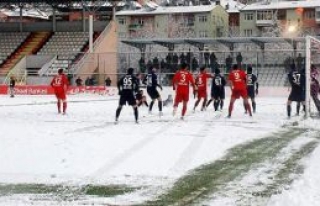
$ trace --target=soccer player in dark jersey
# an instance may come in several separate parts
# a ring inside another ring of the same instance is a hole
[[[202,106],[201,109],[202,112],[205,108],[207,100],[207,79],[212,77],[214,76],[206,72],[206,68],[207,67],[203,66],[200,68],[200,72],[198,75],[195,79],[195,82],[198,88],[197,95],[197,99],[194,106],[193,111],[195,111],[196,107],[197,107],[201,100],[202,98],[203,100]]]
[[[136,102],[135,93],[139,92],[139,81],[137,77],[133,74],[134,70],[132,67],[127,70],[127,74],[120,79],[117,84],[118,89],[120,97],[119,101],[119,105],[116,111],[116,120],[115,118],[116,123],[117,123],[123,106],[128,102],[129,105],[133,107],[135,119],[136,123],[138,123],[138,106]]]
[[[254,113],[256,112],[256,108],[255,95],[259,94],[258,93],[258,89],[259,85],[257,81],[257,77],[256,75],[252,73],[252,68],[250,65],[247,69],[247,74],[246,78],[247,90],[248,96],[251,100],[251,101],[253,112]],[[245,108],[245,112],[247,113],[247,111]]]
[[[150,67],[148,73],[145,78],[143,82],[147,87],[147,92],[151,99],[151,101],[149,107],[149,113],[151,113],[155,100],[158,100],[158,103],[159,115],[162,116],[162,99],[160,94],[157,90],[157,86],[158,87],[162,90],[162,86],[158,84],[158,78],[156,73],[156,68],[152,67]]]
[[[305,112],[305,79],[306,81],[305,75],[305,71],[304,69],[299,72],[300,71],[296,71],[295,67],[292,67],[292,71],[288,74],[288,79],[291,86],[291,91],[288,98],[287,105],[287,115],[289,119],[291,116],[291,103],[294,101],[298,103],[301,102],[303,105],[303,109]]]
[[[216,111],[218,110],[220,104],[220,110],[222,110],[224,105],[225,93],[225,89],[226,81],[223,75],[220,74],[220,69],[216,68],[215,71],[214,78],[213,76],[211,87],[211,98],[208,102],[206,106],[208,107],[212,100],[213,102],[215,112]]]

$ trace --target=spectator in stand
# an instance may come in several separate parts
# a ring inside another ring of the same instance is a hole
[[[82,86],[82,83],[83,81],[80,77],[79,75],[75,82],[77,86]]]
[[[242,66],[241,67],[243,59],[243,58],[241,54],[241,52],[239,52],[236,57],[236,61],[237,61],[238,68],[241,68]]]
[[[87,77],[85,81],[85,86],[89,86],[90,84],[90,77]]]
[[[112,81],[111,81],[110,77],[107,77],[105,81],[105,86],[111,86]]]
[[[9,85],[10,97],[13,98],[15,94],[14,90],[16,82],[16,80],[14,76],[11,76],[10,79]]]
[[[232,59],[231,55],[228,55],[228,56],[225,61],[226,67],[226,72],[229,73],[231,69],[233,60]]]
[[[304,57],[302,57],[301,53],[299,53],[297,59],[296,58],[298,70],[304,69]]]

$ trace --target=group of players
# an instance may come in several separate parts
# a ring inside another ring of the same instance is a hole
[[[184,119],[187,110],[187,106],[189,99],[189,89],[192,85],[194,96],[196,99],[193,109],[194,112],[202,100],[201,111],[205,110],[213,101],[213,107],[215,111],[222,110],[224,105],[226,80],[223,74],[221,74],[219,69],[215,69],[213,74],[207,72],[205,66],[201,67],[199,72],[194,79],[192,73],[188,69],[188,64],[182,63],[179,70],[175,73],[172,80],[173,90],[176,90],[173,106],[173,116],[177,111],[178,106],[182,101],[181,119]],[[135,120],[138,124],[139,115],[138,114],[138,107],[144,104],[149,107],[149,113],[151,113],[154,104],[157,99],[159,115],[163,115],[162,111],[163,103],[161,96],[157,88],[163,89],[159,83],[155,68],[151,67],[146,76],[142,79],[142,83],[146,85],[147,92],[152,101],[148,104],[146,98],[140,89],[141,79],[134,74],[134,68],[127,69],[127,74],[120,79],[117,84],[120,97],[115,119],[117,123],[122,109],[127,103],[133,107]],[[228,81],[231,88],[231,97],[228,110],[228,118],[231,117],[235,100],[242,96],[245,112],[252,116],[252,111],[256,111],[255,95],[258,94],[258,87],[257,76],[252,73],[252,67],[247,67],[247,73],[235,64],[228,76]],[[288,79],[291,86],[291,91],[288,98],[287,105],[287,115],[290,119],[292,109],[291,102],[297,102],[296,114],[299,115],[301,103],[305,112],[305,86],[306,80],[305,69],[297,70],[294,64],[291,67],[291,71],[288,75]],[[58,113],[66,114],[67,104],[66,97],[66,93],[69,83],[67,78],[62,69],[58,69],[58,74],[51,80],[51,85],[54,89],[57,100]],[[313,64],[311,67],[311,96],[315,104],[318,111],[320,112],[320,101],[318,97],[320,86],[318,80],[319,73]],[[212,79],[211,88],[211,99],[207,100],[207,85],[209,77]],[[250,106],[248,98],[252,99]]]
[[[172,80],[173,90],[176,90],[173,106],[173,116],[177,113],[178,104],[182,103],[181,119],[184,119],[187,110],[187,106],[189,99],[189,90],[192,85],[194,97],[197,98],[193,110],[195,110],[198,105],[203,100],[201,110],[205,110],[212,101],[216,112],[219,108],[222,110],[224,103],[226,81],[219,69],[215,69],[214,74],[207,73],[205,66],[201,67],[198,75],[194,78],[192,73],[188,69],[188,64],[182,63],[179,70],[174,75]],[[117,123],[122,109],[127,103],[133,107],[135,120],[137,124],[139,118],[138,111],[138,106],[144,104],[148,105],[150,114],[156,99],[158,103],[159,115],[163,116],[162,109],[163,104],[161,96],[157,89],[158,88],[163,89],[159,83],[155,68],[151,67],[142,82],[142,83],[146,85],[146,89],[151,101],[149,105],[147,104],[145,96],[142,95],[140,88],[140,80],[134,73],[134,68],[129,68],[126,75],[125,75],[119,80],[117,85],[120,97],[115,119]],[[253,113],[256,109],[255,96],[258,92],[257,76],[252,73],[252,67],[247,68],[247,74],[237,66],[239,65],[234,65],[232,70],[229,75],[228,78],[232,91],[228,112],[228,116],[230,119],[232,112],[235,100],[242,96],[243,99],[245,112],[252,116],[251,104],[249,104],[248,97],[250,97],[252,101]],[[212,78],[211,91],[211,99],[207,102],[207,83],[209,78]]]

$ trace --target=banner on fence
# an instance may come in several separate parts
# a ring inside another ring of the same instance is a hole
[[[87,93],[105,95],[113,96],[113,95],[117,94],[117,92],[116,88],[103,86],[72,86],[68,87],[68,94],[76,94]],[[20,95],[52,95],[54,94],[54,90],[51,86],[43,85],[17,85],[15,88],[15,94]],[[9,93],[8,91],[9,89],[7,85],[0,85],[0,93],[1,95],[5,95]]]

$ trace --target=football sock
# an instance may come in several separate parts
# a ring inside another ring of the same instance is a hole
[[[233,108],[233,104],[231,103],[230,102],[228,110],[229,114],[228,116],[232,116],[231,115]]]
[[[248,111],[250,116],[252,116],[252,112],[251,107],[249,103],[246,103],[246,111]]]
[[[306,105],[303,105],[303,111],[306,112]]]
[[[153,111],[152,110],[154,104],[154,101],[152,100],[150,103],[149,107],[149,111]]]
[[[61,103],[59,99],[57,103],[58,112],[60,113],[61,111]]]
[[[214,110],[217,111],[219,106],[219,100],[215,100],[214,103]]]
[[[162,111],[162,101],[158,101],[158,105],[159,111]]]
[[[148,101],[144,101],[144,104],[148,107],[149,106],[147,102]]]
[[[296,113],[299,114],[300,108],[300,103],[297,103],[296,109]]]
[[[220,109],[222,110],[224,105],[224,101],[222,100],[220,100]]]
[[[253,113],[254,112],[256,111],[256,102],[252,102]]]
[[[203,101],[202,108],[205,108],[207,100],[206,99]]]
[[[182,116],[184,116],[186,112],[187,108],[184,104],[182,110]]]
[[[138,121],[138,108],[136,107],[134,107],[134,112],[135,120]]]
[[[211,99],[207,102],[206,107],[208,107],[212,101],[212,99]]]
[[[67,108],[67,102],[63,102],[63,113],[65,113]]]
[[[123,107],[118,107],[116,111],[116,118],[117,120],[120,115],[122,108]]]
[[[291,115],[291,105],[287,105],[287,114],[289,118]]]

